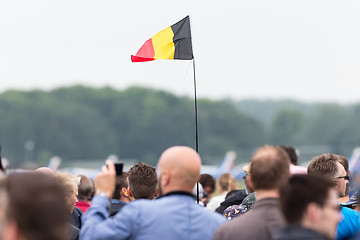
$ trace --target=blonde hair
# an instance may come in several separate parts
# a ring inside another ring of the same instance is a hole
[[[229,191],[237,189],[237,184],[235,180],[231,174],[229,173],[225,173],[221,175],[218,181],[219,186],[225,191]]]
[[[77,192],[79,183],[81,178],[65,172],[58,172],[58,171],[53,173],[53,176],[63,185],[65,193],[65,196],[68,197]]]

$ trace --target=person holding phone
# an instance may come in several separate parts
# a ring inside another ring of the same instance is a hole
[[[114,218],[109,218],[109,214],[106,209],[107,203],[114,190],[115,177],[116,177],[114,164],[108,160],[108,167],[103,167],[102,171],[95,179],[95,184],[97,191],[91,206],[87,212],[83,217],[84,224],[80,233],[80,239],[171,239],[175,240],[190,239],[199,239],[210,240],[218,227],[227,221],[224,217],[218,213],[212,212],[197,204],[192,193],[194,187],[200,176],[201,159],[194,149],[183,146],[175,146],[164,151],[160,157],[157,167],[158,174],[160,198],[152,201],[144,199],[133,201],[121,209],[121,214],[117,214]]]

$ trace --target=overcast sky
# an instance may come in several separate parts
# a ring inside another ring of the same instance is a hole
[[[144,63],[132,63],[129,56],[136,53],[144,42],[163,29],[190,15],[195,59],[198,93],[199,97],[243,99],[247,98],[274,99],[291,98],[307,102],[316,101],[333,101],[343,103],[360,102],[360,1],[303,0],[299,1],[287,0],[278,1],[268,0],[224,0],[220,1],[186,0],[177,1],[143,0],[5,0],[0,2],[0,92],[10,89],[49,89],[76,84],[83,84],[93,86],[109,86],[121,89],[134,85],[147,86],[166,90],[177,94],[193,96],[193,74],[191,61],[160,60]]]

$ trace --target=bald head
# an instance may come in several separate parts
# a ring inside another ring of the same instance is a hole
[[[195,184],[199,179],[200,173],[201,161],[200,157],[195,150],[189,147],[183,146],[174,146],[164,151],[160,157],[158,164],[159,176],[160,180],[159,184],[163,195],[171,191],[183,191],[192,192]]]
[[[47,167],[41,167],[37,169],[36,168],[35,172],[45,174],[52,174],[53,172],[54,171]]]

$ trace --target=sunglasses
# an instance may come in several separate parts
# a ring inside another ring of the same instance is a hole
[[[334,178],[337,179],[344,178],[345,180],[349,180],[350,177],[347,175],[338,177]]]

